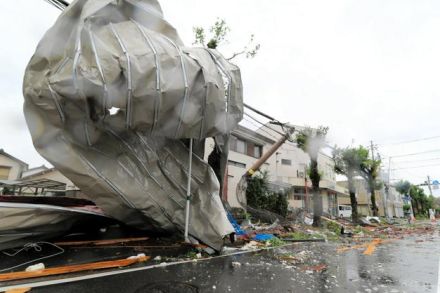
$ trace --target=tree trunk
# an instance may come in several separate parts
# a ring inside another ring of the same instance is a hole
[[[375,193],[374,178],[369,178],[369,183],[368,181],[370,193],[371,198],[372,208],[373,216],[378,216],[378,209],[376,201]]]
[[[371,193],[371,198],[372,206],[373,216],[377,217],[378,215],[378,209],[375,196],[375,191],[374,190],[370,191]]]
[[[414,216],[416,216],[418,213],[418,207],[417,202],[414,198],[413,200],[412,198],[411,203]]]
[[[226,169],[228,161],[229,147],[229,139],[230,135],[225,135],[222,137],[223,145],[219,145],[216,140],[214,148],[208,157],[208,163],[213,170],[220,184],[220,188],[219,193],[221,198],[223,198],[223,189],[225,182],[223,181],[227,180]],[[225,177],[226,174],[226,179]]]
[[[318,187],[317,189],[313,188],[313,205],[314,203],[313,210],[314,215],[313,220],[314,218],[313,225],[315,227],[320,227],[321,225],[321,217],[323,212],[322,201],[322,197],[320,193],[320,189]]]
[[[352,210],[352,220],[354,224],[358,223],[359,216],[358,213],[357,205],[356,192],[354,185],[353,179],[353,175],[351,173],[347,174],[348,186],[349,191],[350,199]]]
[[[312,159],[311,162],[311,171],[310,178],[312,183],[313,201],[313,215],[314,213],[313,222],[313,226],[318,227],[322,226],[321,225],[321,217],[323,212],[323,208],[322,197],[320,191],[319,184],[320,178],[317,161]]]

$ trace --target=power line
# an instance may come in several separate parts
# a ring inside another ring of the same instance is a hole
[[[398,170],[413,169],[419,168],[430,167],[440,166],[440,165],[438,162],[437,164],[423,165],[416,166],[406,167],[400,168],[390,169],[393,170]]]
[[[50,4],[59,9],[62,11],[69,5],[69,3],[63,0],[43,0]]]
[[[245,103],[243,103],[245,107],[264,117],[270,120],[275,121],[279,121],[264,113]]]
[[[386,146],[397,145],[411,143],[423,141],[429,140],[438,139],[440,138],[440,136],[431,136],[433,137],[429,137],[423,138],[410,140],[398,142],[393,143],[377,144],[380,146]]]
[[[399,164],[410,163],[414,163],[430,161],[435,161],[440,160],[440,157],[436,157],[438,158],[433,158],[418,160],[401,161],[393,162],[393,164]]]
[[[244,118],[242,118],[246,121],[257,127],[259,127],[259,131],[260,130],[273,138],[277,140],[278,139],[280,139],[273,134],[272,134],[248,119]],[[297,148],[299,147],[295,144],[287,141],[283,144],[289,145],[293,147]],[[259,123],[268,128],[276,132],[281,135],[285,135],[281,133],[280,133],[264,124],[263,125],[260,121]],[[245,113],[246,115],[252,118],[249,114]],[[294,150],[290,150],[288,151],[292,151]]]
[[[401,155],[393,155],[385,158],[396,158],[400,157],[413,156],[421,154],[431,153],[440,152],[440,149],[436,149],[434,150],[423,151],[421,152],[413,153]]]
[[[244,118],[244,120],[248,122],[257,127],[259,127],[259,131],[260,130],[270,136],[275,139],[279,139],[277,137],[265,130],[264,129],[253,122],[251,120]]]
[[[280,135],[284,136],[285,134],[282,133],[268,126],[266,122],[266,124],[261,122],[251,115],[245,112],[244,113],[244,114],[256,122],[269,129]]]

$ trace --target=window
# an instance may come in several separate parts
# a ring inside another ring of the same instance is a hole
[[[243,154],[246,154],[247,152],[246,142],[244,140],[238,139],[237,138],[236,147],[236,151]]]
[[[240,153],[245,154],[247,154],[247,150],[246,141],[243,140],[233,136],[231,136],[230,141],[230,150]]]
[[[0,166],[0,180],[7,180],[9,177],[9,175],[11,167],[7,166]]]
[[[254,157],[259,158],[262,156],[262,146],[256,145],[254,145]]]
[[[246,168],[246,164],[243,163],[230,160],[228,161],[228,165],[229,165],[241,168]]]
[[[299,195],[297,194],[295,195],[294,196],[294,200],[303,200],[304,196],[303,195]]]
[[[281,163],[282,165],[286,165],[291,166],[292,165],[292,161],[288,159],[281,159]]]
[[[305,192],[305,188],[303,187],[299,187],[295,186],[294,189],[294,193],[298,194],[296,193],[304,194]]]
[[[229,146],[230,150],[233,151],[253,157],[258,158],[262,157],[262,147],[261,145],[257,145],[252,142],[247,141],[243,139],[235,137],[236,136],[232,136],[230,137]]]

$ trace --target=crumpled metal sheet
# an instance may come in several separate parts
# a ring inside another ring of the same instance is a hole
[[[72,228],[85,227],[98,229],[101,225],[105,226],[116,222],[111,218],[106,216],[99,212],[73,207],[66,207],[44,204],[25,203],[17,202],[0,202],[0,217],[2,220],[0,223],[0,251],[7,249],[21,246],[31,242],[44,240],[70,232]]]
[[[154,0],[76,0],[66,9],[41,41],[26,70],[23,88],[25,98],[24,113],[34,144],[39,153],[84,191],[92,200],[108,214],[130,225],[145,229],[172,232],[184,228],[184,209],[188,164],[188,149],[181,140],[189,138],[200,139],[229,133],[242,118],[243,111],[241,78],[239,68],[228,62],[216,50],[184,47],[174,28],[164,20],[159,4]],[[212,170],[202,159],[195,157],[191,184],[192,196],[190,223],[190,235],[215,248],[220,248],[224,236],[234,231],[227,218],[219,196],[219,184]]]

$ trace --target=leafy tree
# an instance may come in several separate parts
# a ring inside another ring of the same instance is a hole
[[[247,204],[251,207],[259,209],[264,209],[278,214],[284,217],[287,215],[287,211],[288,205],[287,197],[284,193],[280,192],[276,193],[271,191],[268,186],[268,173],[264,171],[255,175],[248,179],[248,185],[246,190]]]
[[[396,191],[402,195],[408,195],[409,191],[411,187],[411,183],[409,181],[405,181],[401,180],[395,186]]]
[[[413,209],[414,214],[421,215],[427,215],[428,213],[429,208],[432,208],[433,203],[434,199],[427,196],[424,191],[421,187],[412,184],[409,190],[409,195],[411,196]]]
[[[375,191],[382,187],[382,182],[378,178],[381,164],[381,160],[376,160],[369,157],[369,150],[361,146],[357,150],[361,164],[360,167],[360,175],[366,180],[371,199],[372,206],[373,216],[378,216],[378,207],[376,202]]]
[[[409,194],[409,192],[411,188],[411,184],[410,182],[405,180],[406,181],[400,180],[399,182],[395,184],[395,188],[397,192],[404,196],[410,195]],[[409,204],[410,208],[409,211],[412,212],[410,211],[414,212],[411,204]]]
[[[276,213],[282,215],[280,216],[286,217],[287,215],[288,205],[287,196],[283,192],[274,193],[276,194],[276,197],[275,204],[271,210]]]
[[[320,191],[319,184],[321,177],[318,167],[318,156],[319,152],[325,144],[325,140],[329,127],[319,126],[316,130],[310,127],[306,127],[298,132],[296,136],[296,140],[297,146],[309,155],[310,159],[310,168],[309,175],[312,183],[313,205],[314,218],[313,225],[317,227],[321,225],[321,218],[323,210],[322,203],[322,197]]]
[[[268,186],[268,173],[265,171],[259,172],[250,178],[248,179],[246,192],[247,204],[252,207],[257,208],[266,208],[267,200],[270,194]]]
[[[409,212],[411,207],[409,204],[405,204],[403,205],[403,209],[405,212]]]
[[[359,218],[357,206],[356,191],[354,183],[355,176],[359,175],[361,165],[363,161],[360,155],[363,151],[362,152],[362,147],[356,148],[348,148],[342,149],[335,147],[333,151],[333,158],[335,165],[335,172],[339,174],[345,175],[347,177],[348,187],[350,198],[351,205],[352,209],[352,218],[353,222],[357,223]]]
[[[207,29],[199,26],[193,27],[194,37],[193,45],[199,45],[206,48],[213,49],[218,49],[218,47],[227,42],[227,38],[228,34],[231,30],[225,20],[218,18],[212,26]],[[229,135],[227,134],[222,137],[223,144],[219,144],[215,139],[215,145],[212,152],[208,155],[208,163],[212,168],[218,179],[220,184],[220,191],[223,192],[224,182],[224,176],[226,172],[227,164],[227,160],[229,149]],[[244,54],[248,58],[252,58],[256,56],[260,48],[260,44],[256,44],[254,40],[254,35],[251,35],[249,43],[241,50],[235,53],[230,57],[225,59],[229,60],[229,61],[236,57]],[[196,148],[204,150],[205,140],[202,140],[196,144]],[[227,91],[225,91],[225,95],[227,95]]]
[[[202,27],[193,27],[195,38],[194,45],[200,45],[212,49],[217,49],[221,45],[227,42],[227,35],[231,30],[224,19],[217,19],[215,23],[207,30]],[[248,43],[244,48],[239,51],[235,52],[232,56],[225,59],[231,60],[240,55],[244,55],[248,58],[252,58],[256,56],[260,48],[260,44],[255,43],[255,39],[253,34],[252,34]]]

